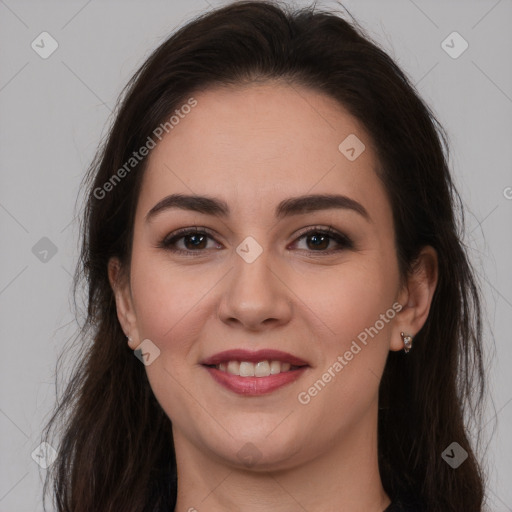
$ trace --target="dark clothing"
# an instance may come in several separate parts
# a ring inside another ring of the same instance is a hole
[[[424,512],[424,508],[419,501],[410,495],[406,494],[396,497],[392,502],[383,512]]]

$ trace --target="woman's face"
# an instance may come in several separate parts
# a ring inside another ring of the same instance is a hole
[[[356,120],[330,98],[302,87],[267,83],[243,88],[210,90],[193,96],[198,102],[150,153],[136,211],[129,289],[124,306],[117,301],[124,330],[133,338],[132,349],[146,339],[161,352],[145,367],[153,392],[173,424],[177,452],[186,445],[209,457],[262,469],[290,467],[310,460],[337,445],[352,443],[375,432],[379,383],[389,350],[402,349],[400,320],[401,296],[391,207],[377,173],[378,162],[368,134]],[[175,194],[209,198],[205,200],[183,200],[162,206],[163,199]],[[176,231],[184,228],[201,233],[175,236]],[[306,199],[318,195],[334,196],[334,201]]]

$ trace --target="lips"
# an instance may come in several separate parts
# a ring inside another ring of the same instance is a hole
[[[295,381],[309,368],[309,364],[302,359],[285,352],[268,349],[256,351],[249,351],[240,349],[221,352],[207,358],[201,362],[214,380],[229,390],[238,394],[255,396],[269,393]]]
[[[214,366],[223,363],[227,364],[231,361],[248,362],[257,363],[261,361],[270,360],[280,361],[282,363],[288,363],[292,366],[308,366],[308,363],[302,359],[285,352],[269,349],[264,349],[256,351],[250,351],[242,349],[234,349],[221,352],[207,358],[200,363],[207,366]]]

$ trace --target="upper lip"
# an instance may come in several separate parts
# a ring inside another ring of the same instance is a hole
[[[251,351],[243,349],[233,349],[217,353],[201,361],[201,364],[206,365],[215,365],[232,361],[238,361],[251,362],[255,363],[266,360],[272,360],[284,362],[287,362],[294,366],[304,366],[309,364],[302,359],[285,352],[271,349],[263,349],[255,351]]]

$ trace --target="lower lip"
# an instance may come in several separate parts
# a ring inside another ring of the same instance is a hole
[[[298,379],[303,374],[307,367],[307,365],[298,369],[264,377],[242,377],[225,372],[213,367],[204,366],[216,381],[228,389],[236,393],[248,396],[255,396],[269,393],[278,389]]]

